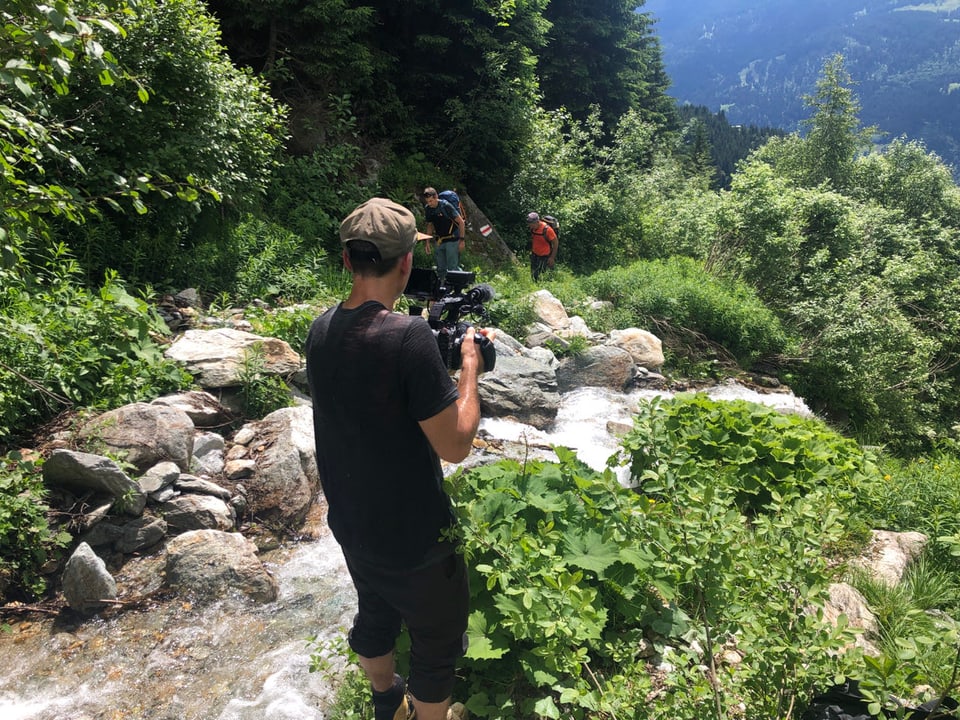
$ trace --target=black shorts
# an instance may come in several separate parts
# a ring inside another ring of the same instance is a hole
[[[401,629],[401,622],[406,624],[411,640],[410,668],[408,689],[415,698],[424,702],[441,702],[452,695],[456,663],[466,650],[469,595],[466,567],[461,554],[454,553],[428,566],[414,570],[393,570],[371,565],[343,553],[358,595],[358,612],[349,635],[349,646],[362,657],[373,658],[385,655],[392,651]]]

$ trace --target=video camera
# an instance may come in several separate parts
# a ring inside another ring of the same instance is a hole
[[[489,285],[479,284],[469,289],[465,288],[475,280],[475,273],[466,271],[448,271],[442,286],[433,269],[414,268],[403,293],[406,297],[428,304],[428,322],[437,340],[439,349],[448,369],[455,370],[461,366],[461,345],[467,330],[473,324],[462,320],[464,315],[472,315],[487,323],[488,315],[484,303],[494,298],[495,293]],[[474,338],[483,358],[483,371],[494,370],[496,354],[494,345],[487,337],[477,333]],[[410,315],[422,314],[422,306],[413,305],[410,309]]]

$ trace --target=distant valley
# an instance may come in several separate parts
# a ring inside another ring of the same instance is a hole
[[[672,80],[670,94],[680,101],[706,106],[713,111],[724,110],[730,123],[776,127],[792,132],[810,113],[802,98],[813,92],[825,59],[836,53],[843,54],[861,106],[860,118],[864,125],[874,125],[887,134],[880,142],[903,135],[919,140],[953,166],[955,177],[960,169],[960,0],[946,0],[912,3],[883,0],[649,0],[639,9],[655,18],[654,32],[661,38],[666,69]]]

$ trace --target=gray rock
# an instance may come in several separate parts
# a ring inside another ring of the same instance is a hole
[[[224,457],[225,441],[222,435],[212,432],[196,433],[194,440],[194,447],[192,465],[193,471],[200,474],[217,475],[224,471]]]
[[[219,426],[231,420],[231,414],[211,393],[204,391],[189,391],[155,399],[150,404],[176,408],[186,413],[197,428]]]
[[[542,323],[536,322],[527,328],[525,343],[528,348],[547,347],[552,347],[560,351],[566,350],[569,346],[569,342],[561,336],[557,334],[556,330]]]
[[[197,530],[182,534],[170,540],[167,545],[166,582],[170,587],[187,591],[201,599],[215,599],[221,597],[225,591],[236,590],[259,602],[271,602],[277,599],[278,589],[276,581],[263,566],[256,554],[256,546],[238,533],[228,533],[211,530]]]
[[[69,606],[76,611],[85,614],[93,613],[105,606],[104,601],[117,600],[117,589],[115,580],[107,570],[104,561],[98,557],[87,543],[80,543],[65,565],[62,580],[63,593]]]
[[[582,353],[562,359],[556,374],[558,385],[562,393],[582,386],[605,387],[621,391],[630,384],[637,372],[631,354],[621,348],[605,345],[589,347]]]
[[[225,501],[227,501],[231,498],[232,494],[229,490],[218,485],[216,483],[189,475],[184,474],[175,482],[174,487],[183,492],[188,492],[213,496]]]
[[[218,451],[222,452],[225,448],[225,441],[222,435],[214,432],[197,432],[194,437],[194,455],[204,455],[211,452]]]
[[[319,479],[316,461],[312,411],[307,405],[279,409],[252,425],[256,434],[247,445],[255,455],[247,460],[232,461],[228,466],[255,461],[254,473],[245,479],[249,511],[258,517],[293,526],[303,521],[319,490]],[[228,475],[232,478],[238,477],[228,468]]]
[[[159,462],[169,460],[185,471],[189,469],[193,446],[194,425],[188,415],[180,409],[144,403],[133,403],[102,414],[84,424],[78,434],[87,445],[100,446],[118,455],[141,470],[146,470]]]
[[[152,496],[164,488],[172,486],[175,481],[179,478],[181,471],[179,467],[175,463],[168,461],[163,461],[148,469],[137,481],[142,491]]]
[[[123,534],[123,527],[119,524],[107,521],[103,521],[93,525],[79,537],[80,541],[94,548],[107,547],[112,548],[114,544]]]
[[[256,433],[253,427],[246,425],[236,432],[233,438],[233,442],[237,445],[245,446],[250,444],[250,442],[255,438]]]
[[[167,523],[161,518],[153,517],[145,515],[125,524],[121,529],[121,534],[113,543],[114,550],[125,554],[129,554],[148,549],[152,547],[163,540],[168,530]]]
[[[229,530],[233,529],[235,519],[233,513],[223,500],[207,495],[188,494],[176,497],[160,505],[159,509],[170,530],[178,533],[191,530],[204,529]]]
[[[149,499],[155,503],[160,504],[166,503],[179,496],[179,493],[171,486],[167,486],[149,495]]]
[[[168,358],[182,363],[203,388],[221,388],[241,385],[240,376],[245,357],[256,345],[263,354],[264,373],[278,375],[290,375],[301,368],[300,354],[293,350],[287,342],[278,339],[262,337],[242,330],[222,328],[213,330],[191,329],[182,334],[164,353]]]
[[[93,547],[107,547],[115,552],[129,554],[150,548],[164,539],[167,531],[167,525],[162,519],[148,515],[144,515],[122,524],[107,522],[102,522],[92,528],[79,539]]]
[[[139,485],[127,476],[113,460],[100,455],[61,449],[53,451],[42,467],[42,473],[45,481],[51,484],[85,488],[108,493],[115,498],[114,507],[127,514],[138,515],[145,509],[146,496],[141,490]]]
[[[559,398],[556,373],[552,367],[541,360],[523,354],[511,352],[507,347],[501,345],[497,339],[497,361],[495,369],[480,376],[478,384],[482,413],[488,417],[512,417],[521,422],[543,429],[550,425],[556,417],[559,406]]]
[[[202,308],[202,303],[198,291],[194,288],[187,288],[177,293],[174,297],[178,305],[195,308]]]

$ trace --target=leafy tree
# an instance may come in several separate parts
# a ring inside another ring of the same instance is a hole
[[[882,439],[901,452],[947,430],[956,411],[957,366],[952,358],[960,339],[960,326],[952,298],[959,281],[960,235],[948,219],[955,216],[956,191],[938,170],[939,163],[916,147],[892,145],[888,152],[852,158],[846,171],[860,182],[846,195],[821,187],[803,187],[803,159],[809,157],[811,139],[794,136],[772,140],[741,166],[717,216],[718,235],[712,254],[718,265],[750,282],[800,341],[782,361],[787,380],[809,403],[873,443]]]
[[[358,5],[347,0],[207,0],[207,4],[219,20],[223,40],[237,65],[250,68],[268,83],[273,96],[291,108],[289,149],[296,155],[310,153],[340,136],[329,133],[340,117],[342,99],[348,98],[363,121],[364,132],[381,135],[404,120],[403,107],[388,81],[378,86],[378,78],[386,79],[391,71],[391,59],[367,41],[376,21],[376,8],[370,5]]]
[[[673,104],[665,95],[669,80],[664,70],[659,42],[653,32],[650,16],[636,11],[643,3],[608,0],[589,2],[582,0],[551,0],[543,15],[551,24],[548,44],[539,52],[538,65],[544,106],[549,109],[565,108],[578,120],[586,120],[594,106],[601,108],[601,116],[607,128],[611,130],[619,118],[630,109],[640,112],[642,118],[659,126],[673,123]]]
[[[805,97],[806,104],[813,110],[813,116],[802,124],[808,129],[807,140],[803,147],[806,151],[805,184],[813,185],[822,182],[829,182],[836,190],[844,190],[850,187],[853,163],[857,155],[868,148],[873,129],[861,127],[858,115],[860,106],[851,88],[852,80],[845,68],[843,56],[838,54],[825,63],[814,95]]]
[[[104,222],[70,235],[69,243],[91,278],[101,278],[106,267],[117,269],[126,277],[155,282],[175,278],[181,255],[206,234],[219,235],[225,211],[256,205],[265,187],[282,137],[283,115],[264,88],[249,73],[234,69],[219,43],[218,27],[199,0],[141,0],[136,18],[129,20],[125,36],[107,39],[103,42],[150,91],[150,101],[141,104],[133,94],[135,87],[104,87],[91,69],[79,68],[73,73],[71,94],[51,100],[51,111],[58,117],[69,117],[74,130],[71,152],[87,170],[83,184],[89,194],[108,198],[115,187],[134,185],[136,206],[142,213],[148,205],[155,210],[147,219],[114,210],[103,213]],[[154,189],[135,185],[143,177],[155,178]]]
[[[954,182],[950,170],[939,157],[927,151],[923,143],[897,138],[881,151],[871,153],[858,159],[853,169],[852,193],[862,200],[875,202],[891,209],[899,209],[905,217],[920,221],[929,219],[954,228],[960,227],[960,190]]]
[[[582,238],[584,229],[570,206],[577,202],[581,217],[589,206],[603,204],[603,198],[596,191],[598,180],[596,169],[598,142],[602,132],[597,116],[585,123],[579,123],[565,112],[548,112],[540,110],[533,113],[532,126],[537,141],[535,145],[528,146],[521,156],[519,169],[508,194],[515,203],[509,225],[518,228],[514,245],[518,252],[529,253],[529,235],[523,222],[526,212],[535,211],[560,217],[563,238]],[[575,244],[562,242],[562,261],[579,268],[590,262],[591,249],[589,241],[578,240]]]
[[[0,74],[0,201],[3,207],[0,241],[3,245],[3,267],[8,269],[21,260],[18,244],[31,236],[47,234],[49,218],[62,217],[77,223],[93,211],[93,198],[73,185],[85,170],[69,148],[74,131],[66,122],[50,114],[50,99],[67,94],[72,74],[80,67],[87,66],[103,85],[112,85],[120,79],[129,79],[101,42],[104,33],[124,34],[118,19],[128,18],[135,3],[120,0],[105,2],[96,7],[100,12],[62,0],[48,5],[39,5],[29,0],[10,0],[0,12],[0,55],[7,60]],[[62,168],[62,172],[47,176],[44,168],[52,159]],[[148,96],[140,85],[135,92],[142,103]]]
[[[714,169],[713,187],[729,187],[737,163],[773,137],[782,137],[786,133],[775,128],[760,128],[756,126],[731,126],[724,111],[713,113],[707,107],[685,104],[678,107],[680,122],[684,133],[681,137],[681,156],[694,158],[706,148],[709,153],[709,158]],[[705,136],[701,137],[700,125]],[[695,128],[692,133],[688,128]]]
[[[292,1],[276,0],[264,7],[257,3],[212,3],[223,23],[226,40],[234,56],[268,76],[275,94],[292,104],[293,152],[309,153],[343,141],[332,130],[342,116],[335,104],[347,98],[370,155],[383,159],[421,154],[438,170],[463,179],[475,197],[494,196],[509,182],[521,147],[530,139],[527,112],[537,96],[532,49],[541,43],[546,26],[541,17],[544,0],[516,3],[422,0],[401,3],[377,1],[355,9],[350,3],[333,0]],[[428,180],[416,178],[421,187]]]

